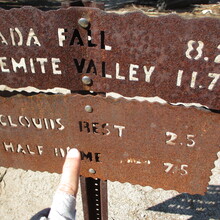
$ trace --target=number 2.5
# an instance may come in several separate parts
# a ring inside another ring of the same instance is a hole
[[[169,145],[173,146],[176,145],[176,141],[178,137],[177,134],[168,131],[167,133],[166,131],[166,137],[169,137],[169,140],[166,140],[166,144]],[[193,139],[195,136],[196,135],[188,134],[187,133],[186,138],[188,142],[186,145],[188,147],[194,147],[196,143],[195,142]],[[179,144],[182,145],[182,143]]]

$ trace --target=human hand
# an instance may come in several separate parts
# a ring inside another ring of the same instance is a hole
[[[62,176],[57,190],[55,194],[51,208],[51,209],[48,208],[41,211],[31,218],[31,220],[48,220],[46,219],[54,220],[63,219],[61,220],[69,219],[75,220],[75,214],[76,196],[78,189],[80,166],[81,159],[80,152],[76,149],[71,149],[68,153],[65,160],[63,167]]]
[[[62,175],[60,183],[58,187],[58,191],[61,191],[73,196],[76,197],[76,196],[78,189],[79,178],[80,168],[80,162],[81,160],[80,153],[77,149],[73,148],[68,153],[65,162],[64,162]]]

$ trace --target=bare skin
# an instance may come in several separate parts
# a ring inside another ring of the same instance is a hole
[[[61,180],[59,185],[58,188],[59,191],[62,191],[70,195],[76,196],[78,189],[79,178],[80,170],[80,166],[81,158],[80,153],[77,149],[73,148],[68,153],[66,157],[66,159],[63,166],[63,170]]]

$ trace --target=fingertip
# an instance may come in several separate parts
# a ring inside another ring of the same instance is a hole
[[[67,155],[67,158],[78,158],[79,160],[80,156],[81,156],[79,151],[77,150],[79,149],[73,148],[71,149],[70,149]]]
[[[79,151],[75,148],[73,148],[68,151],[63,167],[63,170],[61,180],[58,189],[60,191],[66,192],[66,193],[71,195],[76,196],[78,190],[78,186],[80,170],[81,155]]]

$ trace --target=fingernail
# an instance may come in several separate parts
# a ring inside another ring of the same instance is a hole
[[[79,158],[80,154],[80,152],[75,148],[74,148],[70,150],[67,155],[67,158]]]

